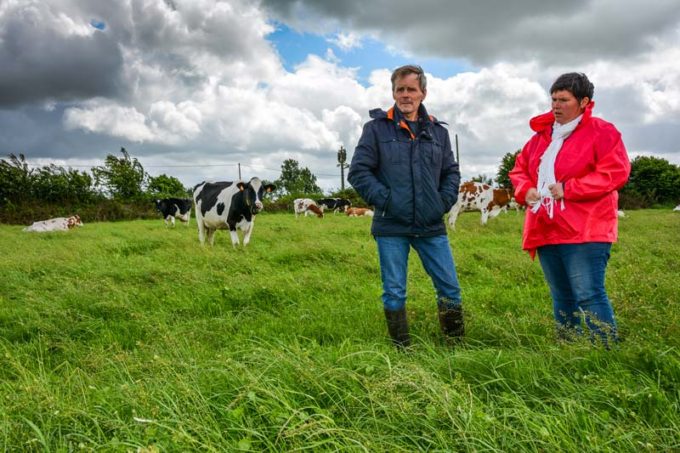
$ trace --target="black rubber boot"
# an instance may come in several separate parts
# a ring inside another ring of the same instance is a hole
[[[389,333],[393,343],[398,349],[403,349],[408,347],[411,343],[408,326],[406,309],[404,308],[397,311],[384,310]]]
[[[443,334],[447,337],[453,339],[462,339],[465,333],[463,311],[462,305],[458,305],[448,309],[446,306],[438,306],[440,324]]]

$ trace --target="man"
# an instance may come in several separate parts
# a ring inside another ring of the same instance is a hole
[[[405,308],[408,258],[411,246],[415,249],[435,287],[441,328],[445,336],[456,339],[464,335],[463,314],[459,284],[443,218],[457,200],[460,177],[459,167],[453,156],[448,131],[433,117],[429,116],[422,102],[427,95],[426,76],[419,66],[408,65],[396,69],[392,75],[392,94],[396,104],[386,112],[380,109],[369,111],[372,120],[366,123],[354,154],[347,179],[367,203],[376,206],[371,231],[377,243],[383,289],[382,299],[389,333],[394,344],[400,349],[411,345]]]

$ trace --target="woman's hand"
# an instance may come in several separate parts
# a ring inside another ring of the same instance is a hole
[[[540,197],[539,193],[536,188],[530,188],[527,192],[525,196],[526,203],[529,205],[532,205],[540,201]]]
[[[549,189],[552,196],[555,200],[559,200],[563,198],[564,198],[564,188],[563,184],[558,182],[558,183],[553,184],[548,186],[548,190]]]

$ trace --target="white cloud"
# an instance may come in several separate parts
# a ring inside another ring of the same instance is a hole
[[[79,128],[88,132],[108,134],[135,142],[143,142],[154,138],[154,134],[145,123],[145,116],[133,108],[107,103],[93,102],[91,107],[85,108],[70,108],[65,111],[63,119],[64,127],[68,130]]]
[[[333,38],[328,39],[328,41],[334,44],[342,50],[346,52],[354,48],[358,48],[362,46],[362,42],[360,35],[351,32],[345,33],[341,32],[336,34]]]
[[[177,105],[168,101],[158,101],[151,105],[149,113],[149,118],[156,127],[163,130],[172,131],[175,135],[189,139],[196,137],[201,131],[200,126],[202,115],[197,106],[192,101],[186,101],[182,102]]]

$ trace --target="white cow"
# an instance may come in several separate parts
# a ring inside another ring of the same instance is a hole
[[[33,224],[23,229],[23,231],[36,232],[67,231],[77,226],[84,226],[78,214],[68,217],[62,217],[41,221],[34,222]]]

